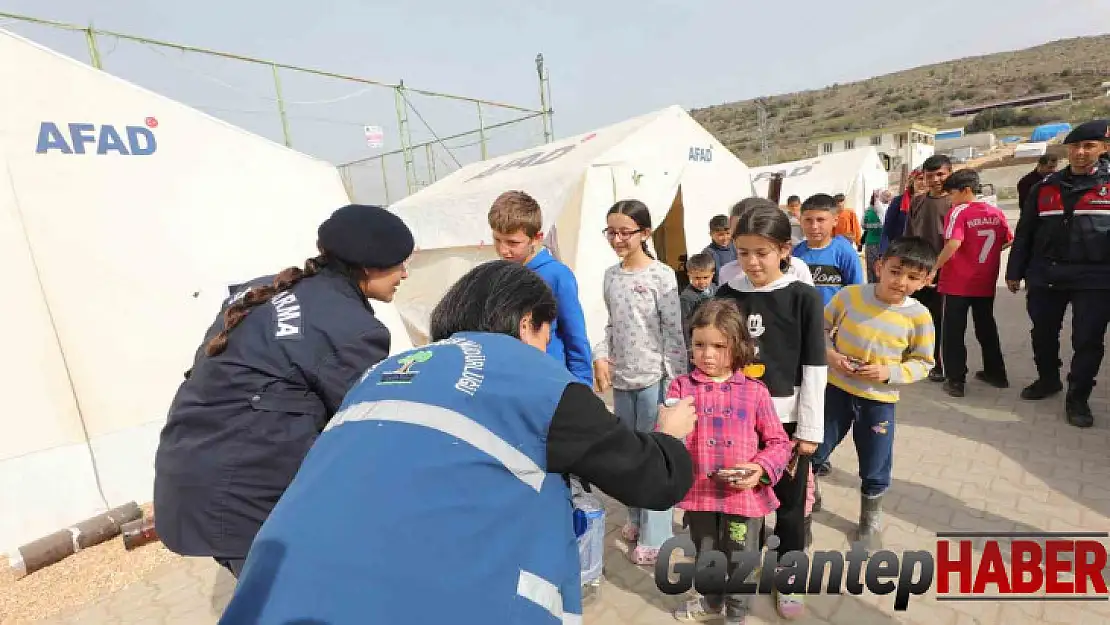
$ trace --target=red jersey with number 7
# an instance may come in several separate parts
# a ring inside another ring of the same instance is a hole
[[[994,206],[980,201],[954,206],[945,218],[944,237],[946,242],[953,240],[962,241],[961,245],[940,271],[939,292],[948,295],[971,297],[994,297],[1000,270],[1002,249],[1014,240],[1003,211]]]

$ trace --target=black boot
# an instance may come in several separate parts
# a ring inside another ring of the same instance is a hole
[[[805,517],[803,521],[804,531],[804,543],[806,550],[810,549],[812,542],[812,517]]]
[[[863,543],[865,548],[870,551],[881,549],[881,519],[882,511],[881,507],[882,495],[874,497],[861,496],[861,511],[858,530],[858,541]]]
[[[1023,400],[1040,400],[1054,395],[1063,390],[1063,386],[1058,377],[1050,378],[1043,375],[1022,390],[1020,395]]]
[[[1088,402],[1091,392],[1090,388],[1069,387],[1066,395],[1065,406],[1066,419],[1070,425],[1081,428],[1087,428],[1092,427],[1094,422],[1093,415]]]

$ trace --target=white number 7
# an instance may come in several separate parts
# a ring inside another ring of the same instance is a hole
[[[978,262],[981,264],[985,263],[997,239],[996,231],[992,229],[975,231],[977,235],[986,239],[979,255]]]

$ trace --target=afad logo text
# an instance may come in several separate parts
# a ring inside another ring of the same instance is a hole
[[[936,554],[926,550],[895,552],[888,550],[868,551],[862,543],[854,543],[848,551],[778,552],[779,538],[768,536],[766,551],[737,551],[728,556],[718,550],[696,553],[689,535],[677,536],[662,545],[655,569],[655,581],[660,591],[673,596],[693,589],[704,595],[739,594],[843,594],[861,595],[865,591],[878,595],[894,594],[894,610],[906,611],[911,595],[922,596],[936,583],[937,601],[1110,601],[1104,570],[1107,564],[1106,533],[1002,533],[958,532],[937,535]]]
[[[43,154],[54,152],[69,155],[99,155],[116,154],[124,156],[146,156],[154,154],[157,149],[157,142],[154,130],[159,125],[155,117],[147,117],[142,126],[130,125],[119,128],[111,124],[97,124],[82,122],[73,122],[61,124],[50,121],[41,122],[37,138],[36,153]]]

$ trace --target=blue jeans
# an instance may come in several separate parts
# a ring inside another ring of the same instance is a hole
[[[659,406],[665,396],[666,389],[663,385],[664,380],[648,387],[635,390],[613,390],[614,404],[614,413],[621,422],[639,432],[651,432],[655,429],[659,413]],[[673,508],[662,512],[629,507],[628,512],[629,522],[639,529],[639,546],[657,548],[673,536]]]
[[[861,491],[864,496],[875,497],[884,494],[891,484],[893,444],[895,431],[896,404],[877,401],[858,397],[830,384],[826,387],[824,442],[819,446],[813,460],[815,464],[826,465],[832,452],[844,438],[851,427],[859,462],[859,476],[861,480]]]

